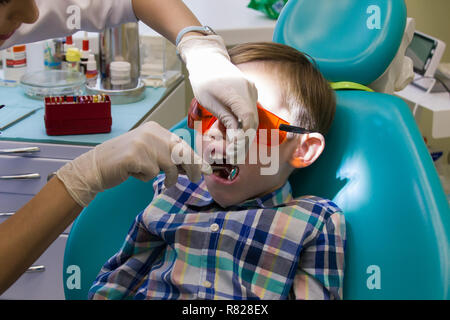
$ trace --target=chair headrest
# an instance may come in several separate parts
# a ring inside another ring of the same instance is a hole
[[[340,0],[336,1],[324,0],[290,0],[282,11],[274,31],[273,41],[291,46],[311,56],[316,62],[320,70],[329,82],[350,81],[366,85],[372,82],[382,75],[395,56],[398,50],[403,37],[407,17],[406,6],[403,0]]]

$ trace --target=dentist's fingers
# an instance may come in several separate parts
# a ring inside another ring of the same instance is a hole
[[[226,121],[231,122],[232,126],[228,126],[227,123],[223,122],[227,129],[234,129],[238,128],[237,119],[242,120],[242,129],[245,131],[251,129],[257,129],[259,121],[256,102],[257,100],[257,93],[256,88],[253,83],[247,80],[246,82],[242,80],[241,87],[247,87],[247,96],[245,97],[231,91],[230,93],[226,95],[218,94],[220,102],[226,107],[220,110],[221,115],[217,118],[226,118]]]
[[[202,173],[207,175],[212,174],[212,169],[208,163],[204,162],[202,158],[183,140],[179,137],[178,139],[172,148],[171,157],[172,162],[176,164],[180,173],[185,173],[191,181],[196,182],[200,180]]]
[[[221,111],[216,113],[218,114],[214,114],[218,119],[226,128],[231,129],[237,129],[238,127],[238,123],[237,119],[233,113],[227,108],[224,107],[224,108],[220,110]]]
[[[130,175],[142,181],[147,182],[151,180],[160,173],[161,169],[160,160],[159,162],[157,156],[155,160],[155,154],[151,148],[145,144],[141,143],[132,151],[129,157],[131,160],[127,168],[126,172],[129,172]],[[168,153],[169,148],[163,145],[159,146],[160,151],[167,150],[166,153]]]
[[[161,169],[165,174],[165,178],[164,185],[168,188],[174,185],[175,185],[178,180],[178,170],[175,164],[171,163],[166,163],[168,164],[163,164],[161,165]]]

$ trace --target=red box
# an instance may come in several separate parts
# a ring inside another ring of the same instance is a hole
[[[111,131],[112,120],[111,113],[111,101],[109,96],[104,95],[94,101],[94,96],[66,97],[45,97],[45,114],[44,119],[47,135],[69,135],[84,134],[107,133]]]

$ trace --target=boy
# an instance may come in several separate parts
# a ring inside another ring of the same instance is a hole
[[[250,155],[256,150],[251,148],[244,164],[230,161],[224,151],[224,138],[227,134],[220,122],[197,111],[201,107],[194,102],[191,106],[190,117],[208,125],[199,129],[203,135],[197,134],[197,146],[201,146],[204,159],[218,164],[217,171],[194,184],[182,175],[175,186],[165,189],[162,175],[156,179],[154,200],[136,219],[120,251],[104,265],[90,291],[89,298],[100,299],[286,299],[342,299],[345,237],[345,222],[341,210],[331,201],[312,196],[293,199],[288,178],[294,169],[310,166],[324,150],[324,136],[331,124],[335,110],[335,97],[327,82],[303,54],[288,46],[272,43],[250,43],[235,47],[229,51],[231,60],[258,88],[260,127],[270,128],[267,119],[289,124],[286,134],[276,126],[272,129],[280,137],[257,133],[252,145],[264,150],[278,161],[275,174],[262,174],[265,163],[260,158],[250,162]]]

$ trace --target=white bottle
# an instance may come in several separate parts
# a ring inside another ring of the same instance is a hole
[[[40,42],[36,42],[32,43],[26,45],[27,67],[27,72],[31,73],[32,72],[41,71],[45,69],[44,62],[44,43],[45,42],[41,41]]]
[[[26,73],[27,69],[26,46],[24,45],[18,45],[5,49],[3,57],[3,61],[4,79],[9,80],[20,81],[20,78]]]
[[[63,46],[63,57],[61,67],[62,70],[66,70],[68,69],[70,64],[67,61],[67,53],[70,48],[74,48],[73,40],[72,36],[68,36],[67,35],[66,40]]]
[[[83,41],[82,42],[82,47],[80,63],[80,72],[84,74],[86,74],[87,68],[87,63],[89,59],[90,52],[89,45],[89,41],[87,37],[87,32],[85,32],[85,37]]]
[[[98,76],[97,65],[94,54],[89,54],[89,56],[88,60],[86,64],[86,74],[85,74],[87,82],[88,87],[95,87],[96,85]]]

